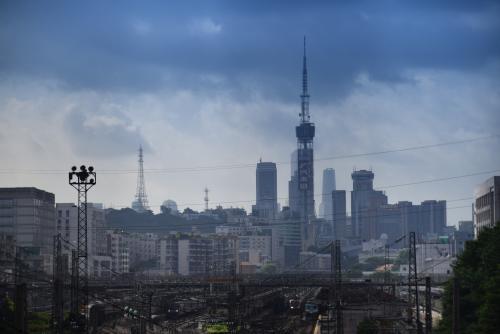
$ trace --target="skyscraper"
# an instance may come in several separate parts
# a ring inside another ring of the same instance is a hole
[[[382,205],[387,204],[387,196],[381,191],[375,191],[373,188],[374,173],[372,171],[362,170],[358,170],[351,174],[353,182],[353,190],[351,193],[351,214],[352,218],[351,227],[353,236],[368,240],[372,238],[376,238],[377,231],[376,228],[377,221],[376,210]]]
[[[264,162],[260,161],[257,165],[256,172],[256,204],[255,208],[259,217],[274,219],[276,216],[278,211],[277,194],[277,171],[276,164],[272,162]]]
[[[322,200],[320,204],[319,211],[319,216],[329,221],[333,221],[332,200],[332,191],[336,190],[335,170],[332,168],[327,168],[323,170],[322,191]]]

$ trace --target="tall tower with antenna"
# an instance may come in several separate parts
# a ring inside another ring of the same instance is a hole
[[[209,207],[209,198],[208,196],[209,190],[206,186],[204,190],[205,195],[204,199],[205,205],[205,211],[208,211]]]
[[[302,82],[301,105],[299,116],[299,125],[295,126],[295,130],[297,141],[297,148],[292,155],[292,174],[289,183],[289,203],[291,214],[298,219],[296,224],[290,224],[285,234],[285,266],[291,266],[295,265],[301,251],[306,249],[312,240],[310,230],[310,220],[315,217],[314,190],[313,140],[315,135],[315,125],[310,121],[309,106],[308,79],[306,44],[306,39],[304,36],[303,53]]]
[[[132,203],[132,209],[140,213],[145,212],[150,210],[149,206],[146,192],[144,176],[143,159],[143,150],[141,145],[139,148],[138,166],[137,185],[135,199]]]
[[[299,209],[297,213],[307,221],[315,215],[314,198],[314,186],[313,145],[313,139],[315,135],[315,127],[314,123],[310,122],[309,106],[308,77],[306,51],[306,40],[304,36],[304,49],[303,60],[302,83],[301,106],[300,119],[300,124],[296,126],[297,148],[297,181],[299,196]]]

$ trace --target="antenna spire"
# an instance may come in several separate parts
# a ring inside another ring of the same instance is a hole
[[[306,36],[304,36],[303,55],[303,63],[302,80],[302,84],[301,105],[301,111],[300,115],[301,119],[301,123],[307,123],[310,121],[309,108],[309,104],[308,83],[307,61],[306,46]]]

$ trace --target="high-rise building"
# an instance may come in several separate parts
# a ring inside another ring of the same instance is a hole
[[[320,204],[319,211],[319,216],[329,221],[333,221],[332,200],[331,202],[332,195],[332,191],[336,190],[336,186],[335,171],[333,168],[327,168],[323,170],[322,191],[322,200]]]
[[[477,186],[474,196],[475,198],[475,203],[474,207],[476,230],[476,237],[485,228],[492,227],[500,221],[500,176],[494,176]]]
[[[338,240],[342,239],[346,237],[346,223],[347,219],[346,208],[346,190],[334,190],[331,194],[332,220],[332,228],[333,240]]]
[[[291,220],[286,229],[284,236],[285,260],[285,265],[292,265],[298,261],[300,251],[305,250],[312,237],[309,232],[309,225],[311,218],[315,218],[314,185],[314,160],[313,141],[315,134],[315,125],[310,121],[309,106],[308,79],[306,52],[306,42],[304,37],[304,46],[302,80],[301,109],[300,116],[300,123],[295,129],[297,141],[297,149],[292,155],[292,174],[289,183],[289,203]]]
[[[277,171],[276,164],[272,162],[264,162],[260,161],[257,165],[256,172],[256,204],[255,209],[258,216],[262,218],[268,218],[272,219],[276,218],[278,212],[277,191]]]
[[[30,264],[33,270],[43,270],[50,273],[51,265],[53,242],[53,237],[55,233],[54,219],[55,205],[55,198],[54,194],[36,188],[31,187],[27,188],[0,188],[0,232],[7,236],[11,236],[14,240],[17,251],[30,255],[23,260]]]
[[[446,225],[447,218],[446,211],[446,201],[442,200],[437,201],[435,200],[425,200],[420,205],[420,211],[418,224],[416,233],[425,238],[430,235],[438,236],[442,234]]]
[[[377,191],[373,189],[373,184],[374,174],[372,171],[362,170],[358,170],[351,174],[353,182],[353,190],[351,193],[351,210],[352,222],[351,220],[352,236],[366,240],[378,238],[376,229],[377,217],[377,209],[382,205],[387,204],[387,196],[381,191]]]

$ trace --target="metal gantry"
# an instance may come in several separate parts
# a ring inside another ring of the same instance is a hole
[[[418,294],[418,279],[416,257],[416,236],[415,232],[409,232],[409,255],[408,278],[408,320],[410,323],[413,322],[413,318],[412,313],[413,305],[415,305],[415,316],[417,329],[417,333],[420,334],[422,333],[422,325],[420,319],[419,295]],[[414,294],[414,299],[413,301],[412,294]]]
[[[96,174],[91,166],[87,169],[83,164],[78,171],[76,166],[72,167],[69,173],[69,184],[77,190],[78,194],[78,217],[77,240],[77,257],[78,261],[76,283],[75,289],[77,290],[75,304],[78,308],[77,313],[72,315],[76,317],[76,331],[86,333],[88,330],[88,254],[87,231],[87,193],[96,183]]]

